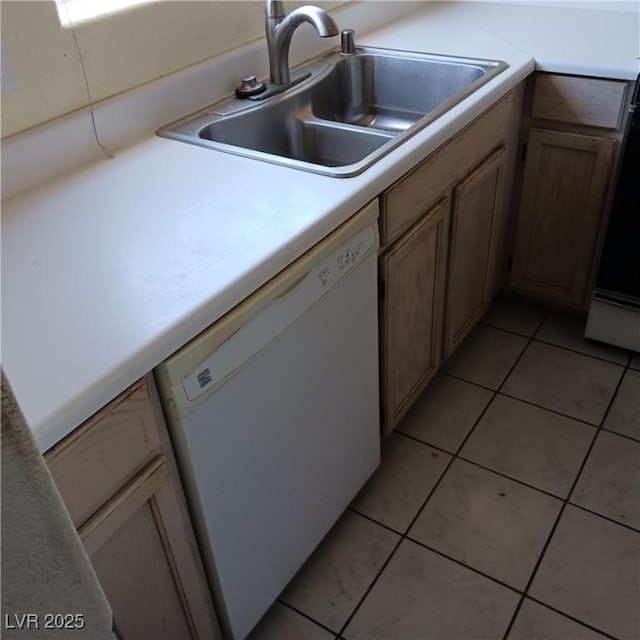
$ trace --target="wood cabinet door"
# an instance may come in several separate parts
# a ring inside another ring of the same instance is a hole
[[[594,251],[603,217],[606,196],[616,141],[611,139],[538,129],[531,129],[529,136],[510,281],[512,287],[543,298],[577,306],[586,305]]]
[[[389,434],[436,372],[441,361],[441,343],[449,217],[449,199],[445,198],[438,203],[413,227],[393,245],[381,259],[381,273],[384,295],[381,306],[382,399],[384,432]]]
[[[84,545],[125,639],[147,640],[215,640],[221,637],[180,483],[153,376],[149,374],[124,392],[45,454],[45,459]]]
[[[157,456],[80,528],[78,532],[113,611],[116,622],[125,639],[148,640],[203,639],[220,638],[217,627],[211,618],[208,605],[201,590],[192,587],[200,581],[193,558],[196,551],[191,549],[176,489],[171,483],[166,457]]]
[[[453,203],[451,217],[451,238],[448,269],[444,356],[448,357],[457,347],[485,311],[497,288],[498,257],[501,253],[498,243],[504,207],[503,186],[507,155],[505,146],[496,150],[467,176],[453,191]]]

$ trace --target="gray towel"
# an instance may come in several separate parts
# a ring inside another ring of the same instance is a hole
[[[93,640],[115,640],[111,610],[42,456],[39,452],[6,378],[2,372],[1,395],[1,510],[2,613],[1,634],[3,639],[29,640],[74,638]],[[55,627],[65,623],[82,629],[56,630],[45,626]]]

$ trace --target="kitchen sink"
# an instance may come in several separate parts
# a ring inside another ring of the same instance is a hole
[[[343,122],[396,132],[404,131],[454,98],[469,93],[465,91],[486,75],[485,68],[476,64],[439,61],[431,58],[365,53],[355,56],[346,56],[337,62],[328,75],[320,80],[310,89],[311,109],[315,116],[332,121]]]
[[[354,54],[330,53],[293,71],[293,78],[304,78],[292,87],[263,99],[259,94],[248,99],[229,98],[159,129],[158,135],[221,151],[335,177],[347,177],[359,174],[417,132],[424,128],[507,67],[505,62],[405,52],[358,46]]]
[[[199,140],[181,138],[188,142],[206,141],[213,144],[203,144],[228,152],[258,157],[273,162],[289,164],[289,160],[328,169],[350,166],[369,156],[393,138],[393,132],[342,125],[314,117],[308,106],[308,96],[303,92],[284,100],[232,117],[217,119],[200,128],[198,123],[192,130],[199,136]]]

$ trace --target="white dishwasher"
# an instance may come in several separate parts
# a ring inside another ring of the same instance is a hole
[[[380,462],[378,380],[377,283],[377,202],[373,202],[160,366],[155,371],[201,551],[225,634],[237,640],[244,639],[331,527]]]

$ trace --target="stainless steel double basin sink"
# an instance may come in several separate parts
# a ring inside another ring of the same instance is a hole
[[[293,75],[311,75],[293,87],[265,99],[256,96],[252,99],[229,98],[160,129],[158,135],[217,150],[335,177],[346,177],[357,175],[439,117],[507,67],[505,62],[471,59],[358,47],[355,54],[331,53],[296,70]]]

